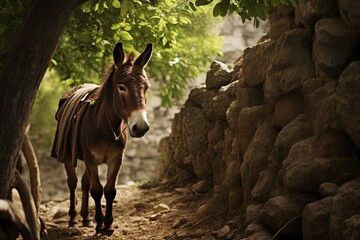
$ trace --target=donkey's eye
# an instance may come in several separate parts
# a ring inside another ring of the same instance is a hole
[[[124,92],[126,92],[126,89],[124,85],[119,85],[118,87],[119,91]]]

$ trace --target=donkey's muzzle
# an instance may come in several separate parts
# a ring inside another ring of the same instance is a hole
[[[135,137],[138,138],[144,136],[148,131],[150,127],[147,119],[146,112],[144,111],[135,111],[131,113],[129,120],[129,130],[131,137]]]
[[[135,124],[130,131],[130,135],[133,137],[140,137],[144,136],[147,131],[149,130],[150,126],[148,124],[144,124],[144,125],[140,127],[140,126],[137,125],[139,124]]]

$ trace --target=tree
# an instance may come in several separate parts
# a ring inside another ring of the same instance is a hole
[[[58,43],[60,37],[71,14],[80,2],[76,0],[56,0],[48,1],[36,0],[31,6],[23,25],[19,31],[15,40],[7,52],[6,57],[1,69],[0,76],[1,85],[0,92],[0,124],[1,128],[0,141],[0,198],[8,198],[10,186],[24,133],[30,114],[37,90],[44,74]]]

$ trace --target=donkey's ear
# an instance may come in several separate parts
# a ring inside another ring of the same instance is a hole
[[[125,55],[122,45],[122,43],[117,43],[115,47],[114,48],[113,54],[114,60],[115,65],[119,67],[124,63]]]
[[[134,65],[141,66],[139,67],[144,68],[147,64],[149,61],[151,57],[153,48],[153,44],[152,43],[148,43],[146,48],[140,55],[136,60],[134,64]]]

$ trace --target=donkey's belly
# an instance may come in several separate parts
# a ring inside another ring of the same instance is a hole
[[[123,149],[119,148],[120,147],[106,146],[94,146],[96,147],[91,147],[90,151],[93,158],[98,165],[105,163],[107,163],[107,164],[114,161],[121,161],[123,153]]]

